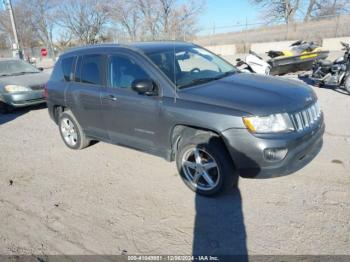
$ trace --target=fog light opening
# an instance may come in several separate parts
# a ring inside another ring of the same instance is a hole
[[[283,160],[286,156],[288,151],[288,149],[284,148],[268,148],[264,150],[264,158],[268,161],[279,161]]]

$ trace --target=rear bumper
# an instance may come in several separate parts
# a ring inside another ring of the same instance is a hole
[[[272,138],[258,137],[254,136],[244,129],[231,129],[224,132],[223,135],[231,156],[241,176],[251,178],[268,178],[282,176],[296,172],[312,161],[322,148],[325,126],[322,118],[319,124],[307,133],[299,137],[295,134],[289,134],[276,138]],[[267,148],[284,148],[288,149],[288,153],[284,159],[280,161],[267,161],[264,157],[264,150]]]
[[[39,90],[41,91],[23,92],[15,93],[3,94],[3,102],[14,107],[22,107],[39,104],[44,103],[46,102],[44,98],[44,90]]]

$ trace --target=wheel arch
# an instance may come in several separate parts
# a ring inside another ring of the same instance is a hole
[[[66,107],[61,105],[54,105],[53,108],[53,115],[54,121],[57,125],[58,123],[59,117],[61,113],[69,109],[69,108]]]
[[[183,141],[194,136],[201,135],[208,135],[208,137],[213,137],[211,136],[217,137],[221,140],[227,151],[229,154],[229,151],[225,142],[225,140],[219,131],[208,128],[206,128],[190,125],[178,124],[173,127],[171,134],[171,159],[169,160],[173,161],[181,143]],[[234,166],[235,166],[234,160],[233,160],[231,156],[230,157],[231,159]]]

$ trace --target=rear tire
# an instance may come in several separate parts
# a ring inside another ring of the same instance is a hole
[[[176,155],[176,162],[178,171],[185,184],[193,191],[201,195],[210,196],[223,193],[231,189],[237,185],[238,177],[235,171],[232,160],[224,144],[220,138],[209,134],[201,134],[190,137],[181,142]]]
[[[58,121],[60,134],[63,140],[67,147],[74,150],[80,150],[90,145],[90,141],[86,136],[82,128],[70,110],[62,112],[59,116],[59,120]]]

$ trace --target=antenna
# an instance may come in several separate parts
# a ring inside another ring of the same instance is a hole
[[[176,55],[175,50],[176,52],[175,45],[175,31],[174,33],[173,48],[173,64],[174,76],[175,92],[174,102],[176,103],[177,95],[177,87],[176,66]]]

